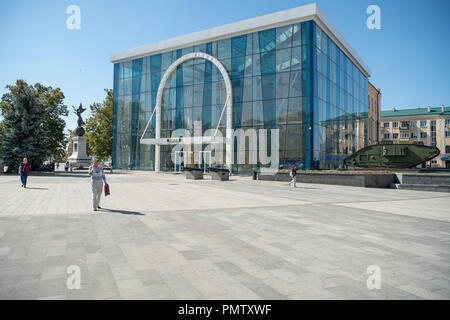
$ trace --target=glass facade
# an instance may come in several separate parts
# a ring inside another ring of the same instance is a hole
[[[224,65],[230,76],[233,88],[233,129],[279,129],[280,147],[280,168],[286,168],[295,162],[300,169],[333,169],[342,166],[343,158],[367,144],[368,80],[357,67],[313,21],[306,21],[179,49],[114,64],[114,93],[113,164],[115,168],[154,170],[154,146],[140,144],[139,140],[155,106],[157,92],[161,78],[172,63],[183,55],[193,52],[203,52],[215,57]],[[203,131],[217,127],[226,96],[225,84],[219,70],[209,61],[199,59],[186,62],[179,66],[170,78],[163,93],[161,120],[161,137],[170,137],[175,129],[183,128],[193,133],[194,121],[201,121]],[[162,145],[161,150],[161,170],[174,170],[171,158],[173,145]],[[233,172],[249,172],[252,168],[251,164],[233,164]],[[155,116],[146,137],[154,137]],[[225,116],[218,126],[225,136]]]

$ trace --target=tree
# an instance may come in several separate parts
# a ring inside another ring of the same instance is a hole
[[[4,132],[5,126],[4,127],[4,122],[2,119],[0,122],[0,157],[1,159],[2,151],[2,144]]]
[[[59,88],[54,89],[50,86],[46,87],[38,83],[34,85],[37,94],[38,100],[44,108],[43,131],[44,129],[44,141],[47,157],[55,157],[57,161],[61,160],[65,153],[66,138],[64,133],[65,121],[60,117],[69,115],[67,106],[63,104],[65,96]]]
[[[44,149],[46,153],[46,158],[55,158],[59,160],[64,156],[65,152],[66,138],[64,134],[65,122],[61,117],[69,115],[67,106],[63,104],[65,97],[60,88],[53,89],[51,86],[47,87],[37,82],[35,85],[30,87],[34,92],[38,103],[43,110],[42,126],[44,133],[42,137],[44,144]],[[12,100],[12,95],[17,89],[19,83],[28,86],[26,82],[22,80],[18,80],[15,85],[9,85],[5,87],[10,90],[3,95],[0,104],[2,115],[5,115],[7,111],[11,106]]]
[[[2,144],[4,164],[10,168],[17,168],[23,157],[27,157],[33,169],[39,169],[46,156],[45,147],[43,138],[44,134],[43,125],[44,112],[42,107],[37,99],[35,89],[22,80],[18,80],[15,86],[6,86],[10,91],[7,98],[8,106],[5,111],[2,104],[2,112],[4,111],[4,128]]]
[[[90,105],[91,117],[86,120],[86,137],[89,156],[95,155],[100,160],[106,160],[112,157],[112,144],[113,122],[113,90],[109,89],[105,89],[106,97],[102,103],[95,103]]]

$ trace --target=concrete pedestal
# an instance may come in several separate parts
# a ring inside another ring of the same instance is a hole
[[[204,175],[203,169],[191,168],[184,168],[184,172],[186,177],[186,179],[197,180],[202,180],[203,178],[203,173]]]
[[[212,180],[227,181],[229,181],[229,170],[227,169],[220,169],[210,168],[210,172]]]
[[[72,155],[68,158],[69,163],[75,168],[81,167],[86,168],[90,166],[91,162],[91,158],[87,156],[86,149],[86,138],[83,136],[75,136],[73,139],[73,151]]]

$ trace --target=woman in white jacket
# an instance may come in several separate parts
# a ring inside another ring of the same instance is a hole
[[[93,210],[96,211],[101,208],[99,204],[100,202],[101,195],[103,190],[103,183],[107,184],[106,183],[106,179],[105,174],[103,168],[99,163],[98,159],[93,158],[95,159],[92,160],[92,164],[89,168],[89,175],[91,178],[91,183],[93,199]]]

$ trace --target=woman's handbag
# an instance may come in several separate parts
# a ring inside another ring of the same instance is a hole
[[[104,184],[104,190],[105,196],[106,196],[110,195],[110,191],[109,184]]]

